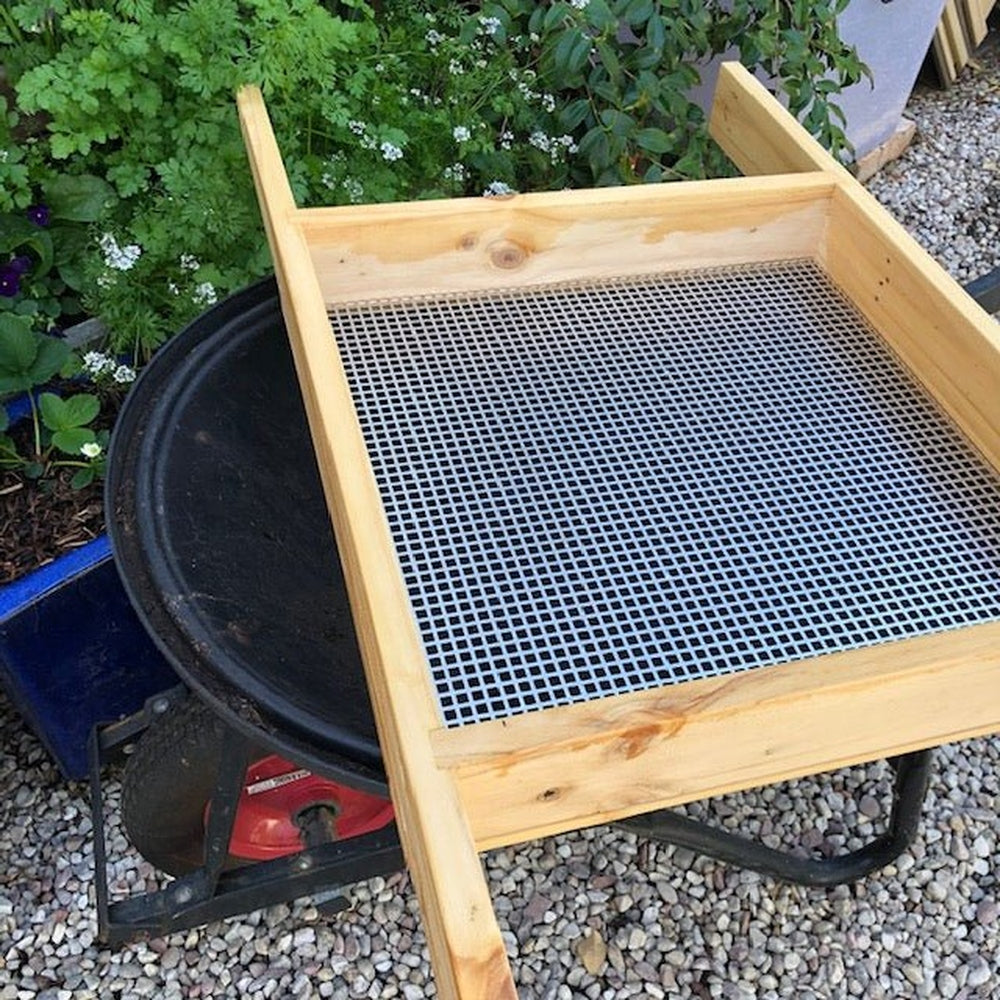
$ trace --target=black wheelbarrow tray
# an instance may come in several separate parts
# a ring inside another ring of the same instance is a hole
[[[730,64],[722,70],[711,118],[712,135],[747,177],[679,184],[358,207],[297,209],[259,91],[243,89],[239,107],[318,463],[340,555],[406,859],[419,895],[441,998],[514,998],[514,984],[477,852],[726,792],[997,731],[1000,723],[1000,347],[996,325],[744,69]]]

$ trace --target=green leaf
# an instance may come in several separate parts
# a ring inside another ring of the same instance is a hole
[[[549,8],[545,14],[542,23],[542,30],[546,33],[552,31],[563,19],[566,15],[566,11],[564,6],[555,2]]]
[[[600,41],[597,44],[597,49],[602,63],[608,73],[611,80],[618,86],[620,86],[621,80],[621,66],[620,61],[614,47],[606,42]]]
[[[55,393],[42,393],[39,398],[39,407],[43,424],[50,430],[54,431],[74,426],[65,419],[66,402]]]
[[[97,416],[100,409],[100,402],[98,396],[91,394],[83,393],[74,395],[65,399],[67,418],[70,422],[70,426],[81,427],[91,422]]]
[[[561,127],[567,131],[571,131],[580,125],[587,116],[590,110],[590,102],[584,98],[572,101],[559,111],[559,120]]]
[[[76,222],[95,222],[101,217],[107,206],[115,201],[114,190],[107,181],[94,175],[85,174],[74,176],[58,174],[45,185],[45,195],[54,218]]]
[[[10,394],[27,392],[35,386],[30,377],[25,375],[8,375],[0,374],[0,394],[5,395]]]
[[[640,148],[655,154],[661,154],[671,151],[674,145],[667,133],[660,129],[654,128],[643,128],[636,133],[635,141]]]
[[[68,429],[56,431],[52,436],[52,443],[61,451],[73,456],[79,457],[83,446],[95,441],[94,433],[88,428],[73,427]]]
[[[71,352],[69,347],[64,341],[51,336],[37,335],[38,339],[38,350],[31,372],[36,385],[43,384],[60,372],[67,361]]]
[[[591,44],[590,39],[578,29],[573,28],[563,32],[555,46],[552,57],[554,74],[564,82],[577,76],[586,64],[589,57]]]
[[[600,117],[603,124],[615,135],[619,137],[626,137],[635,125],[634,119],[630,116],[616,109],[611,108],[602,111]]]
[[[590,0],[584,9],[587,22],[600,33],[616,27],[617,19],[605,0]]]
[[[39,336],[31,330],[23,319],[9,314],[0,314],[0,376],[29,376],[39,350]]]
[[[666,33],[664,21],[662,17],[658,15],[654,15],[649,19],[646,30],[646,38],[647,44],[658,56],[662,54],[666,39]]]
[[[652,0],[629,0],[622,11],[622,16],[627,23],[632,26],[641,25],[651,17],[654,11],[654,6]]]
[[[36,279],[50,270],[53,260],[53,244],[50,234],[36,226],[24,217],[8,217],[3,218],[3,226],[0,232],[0,252],[5,250],[12,253],[17,250],[30,249],[38,256],[38,263],[33,266],[31,276]]]
[[[40,397],[40,409],[45,426],[55,432],[81,428],[97,416],[100,406],[97,396],[89,394],[79,394],[63,399],[52,393],[43,393]]]
[[[91,143],[86,139],[77,140],[74,136],[62,133],[54,133],[50,139],[50,148],[52,155],[55,159],[66,159],[74,153],[79,152],[83,155],[89,154]]]
[[[611,160],[609,139],[604,129],[597,127],[592,129],[584,136],[579,145],[579,153],[587,159],[595,175],[608,166]]]
[[[0,432],[6,431],[9,426],[9,416],[5,407],[0,405]]]
[[[71,479],[70,484],[73,489],[78,490],[90,485],[94,481],[96,470],[92,467],[88,467],[77,470]]]

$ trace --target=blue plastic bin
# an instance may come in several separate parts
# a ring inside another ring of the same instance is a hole
[[[104,535],[72,551],[11,584],[0,586],[0,685],[52,754],[64,776],[75,781],[87,774],[87,740],[94,724],[112,721],[138,710],[149,696],[178,683],[176,676],[154,645],[130,605],[113,563],[108,536]],[[28,411],[27,399],[7,405],[13,419]]]

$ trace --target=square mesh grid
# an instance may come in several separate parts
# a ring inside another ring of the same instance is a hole
[[[444,723],[453,726],[989,621],[1000,613],[1000,482],[851,305],[812,262],[797,261],[617,280],[597,284],[349,305],[331,317],[433,675]]]

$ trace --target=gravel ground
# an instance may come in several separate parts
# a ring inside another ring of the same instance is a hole
[[[1000,738],[947,746],[939,752],[921,830],[911,849],[883,871],[853,886],[817,891],[788,885],[603,827],[490,853],[486,859],[495,905],[524,996],[549,1000],[580,997],[809,998],[1000,998],[1000,891],[998,873]],[[112,952],[95,944],[90,826],[83,786],[65,784],[6,701],[0,699],[0,1000],[92,998],[417,998],[434,995],[414,897],[404,874],[358,885],[349,912],[327,920],[307,901]],[[914,95],[909,112],[918,122],[921,137],[903,157],[870,183],[873,191],[956,277],[964,281],[1000,264],[1000,46],[996,37],[980,55],[981,67],[948,94],[923,89]],[[759,835],[767,843],[831,849],[855,846],[885,820],[888,766],[877,764],[690,805],[687,812]],[[117,826],[113,787],[111,809],[112,885],[122,891],[155,883],[154,872],[127,845]]]

